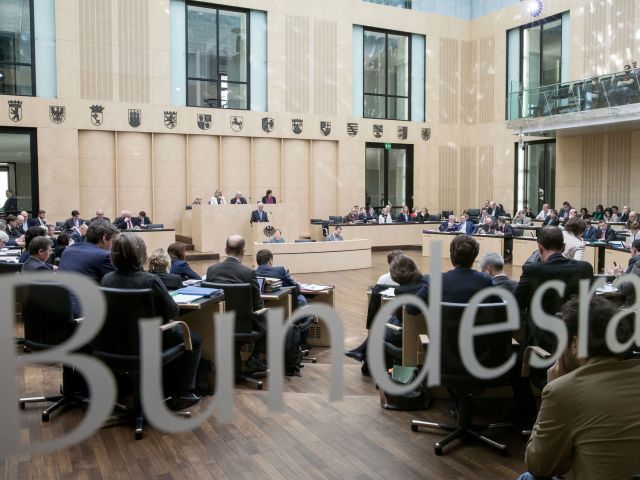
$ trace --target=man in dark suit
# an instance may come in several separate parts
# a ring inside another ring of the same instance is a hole
[[[550,352],[556,350],[555,337],[549,332],[541,330],[534,325],[531,318],[531,300],[536,290],[544,283],[550,280],[559,280],[567,284],[562,296],[552,289],[546,291],[541,300],[541,307],[547,314],[554,315],[560,311],[561,307],[571,296],[579,293],[579,280],[584,279],[593,280],[593,267],[587,262],[569,259],[563,256],[564,240],[561,229],[555,227],[544,227],[538,232],[537,241],[541,262],[526,264],[522,266],[522,274],[518,285],[514,293],[520,307],[525,325],[526,345],[537,345]]]
[[[78,210],[73,210],[71,213],[71,218],[67,219],[64,224],[64,230],[71,231],[78,231],[80,227],[85,221],[79,217],[80,214]]]
[[[233,204],[247,204],[247,200],[242,195],[240,191],[237,191],[235,195],[231,200],[230,203]]]
[[[30,218],[27,223],[29,228],[36,226],[46,228],[47,224],[47,221],[45,217],[46,212],[42,209],[38,211],[38,216],[34,218]]]
[[[458,224],[456,223],[456,219],[454,215],[449,215],[448,220],[442,222],[440,226],[439,227],[439,231],[442,232],[454,232],[458,230],[459,228]]]
[[[134,228],[134,224],[131,216],[131,212],[127,210],[122,210],[119,217],[113,222],[113,225],[120,230],[129,230]]]
[[[31,240],[29,247],[29,257],[23,265],[22,268],[22,272],[29,271],[51,271],[55,268],[47,262],[51,255],[52,248],[51,247],[51,242],[45,235],[40,237],[37,237]]]
[[[583,239],[585,242],[589,242],[597,240],[599,230],[598,229],[598,228],[593,225],[592,224],[590,219],[585,219],[587,220],[584,220],[586,225],[586,229],[584,233],[583,234]]]
[[[96,220],[104,220],[110,223],[110,221],[109,217],[106,217],[103,209],[100,208],[96,210],[96,216],[91,219],[91,223],[92,222]]]
[[[592,238],[594,234],[591,235],[591,239],[595,241],[604,241],[608,242],[616,240],[616,234],[614,230],[609,226],[605,220],[600,220],[598,225],[597,236],[596,238]]]
[[[260,294],[256,272],[242,263],[245,252],[245,241],[243,237],[239,235],[231,235],[226,242],[225,251],[227,258],[223,261],[208,267],[206,274],[206,282],[234,284],[241,283],[247,283],[251,285],[252,305],[254,312],[263,308],[264,304]],[[265,370],[266,365],[259,360],[259,353],[265,351],[265,343],[264,339],[257,343],[251,356],[247,361],[247,366],[251,369]],[[266,332],[266,322],[264,316],[254,314],[252,327],[254,331]]]
[[[458,231],[465,234],[470,235],[472,234],[475,228],[474,222],[470,220],[469,214],[465,211],[460,218],[460,221],[458,225],[457,230]]]
[[[491,278],[494,286],[502,287],[512,292],[514,292],[518,284],[517,282],[509,278],[504,272],[504,258],[496,252],[488,252],[480,259],[480,271],[488,274]]]
[[[22,234],[18,226],[17,217],[11,214],[6,217],[6,231],[7,235],[11,238],[19,238]]]
[[[549,215],[545,218],[543,222],[543,226],[559,226],[560,224],[560,219],[559,219],[557,210],[553,209],[549,209]]]
[[[250,222],[269,222],[268,216],[266,212],[264,212],[264,206],[262,202],[258,202],[257,206],[257,210],[252,211]]]
[[[267,249],[260,249],[256,255],[256,262],[258,266],[256,270],[257,276],[275,278],[282,280],[282,285],[288,287],[295,287],[292,298],[293,308],[295,309],[307,304],[306,298],[300,293],[300,287],[299,283],[292,279],[288,271],[283,266],[273,266],[273,255],[271,251]]]
[[[572,208],[569,202],[565,201],[564,203],[563,201],[563,206],[560,210],[558,215],[561,222],[565,222],[570,218],[569,214]]]
[[[14,195],[12,190],[6,190],[6,200],[3,207],[4,215],[6,216],[10,214],[16,215],[17,211],[17,199]]]
[[[485,216],[483,221],[476,226],[472,234],[495,234],[495,223],[490,215]]]
[[[132,221],[134,227],[147,228],[152,222],[150,218],[147,215],[145,211],[140,211],[137,217],[133,218]]]

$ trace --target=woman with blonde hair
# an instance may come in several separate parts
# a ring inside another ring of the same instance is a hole
[[[173,290],[182,288],[182,280],[181,275],[169,273],[171,265],[171,257],[161,248],[154,251],[149,258],[148,263],[148,272],[158,276],[167,289]]]

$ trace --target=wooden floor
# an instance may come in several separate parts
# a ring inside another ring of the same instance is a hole
[[[130,426],[103,428],[83,444],[45,456],[0,459],[0,479],[137,479],[146,478],[169,479],[390,479],[512,479],[525,470],[523,462],[524,441],[510,431],[495,439],[506,441],[510,448],[510,456],[504,458],[478,444],[453,446],[441,458],[434,455],[433,444],[442,434],[412,433],[409,426],[412,418],[451,421],[447,400],[438,400],[430,410],[418,412],[389,412],[380,407],[378,393],[371,379],[360,374],[360,364],[346,358],[345,379],[345,400],[334,403],[328,401],[329,350],[315,349],[319,364],[308,364],[303,368],[301,377],[287,377],[285,383],[285,413],[272,415],[267,409],[265,393],[245,388],[236,389],[234,421],[222,426],[213,417],[200,428],[185,434],[171,435],[156,431],[146,426],[144,440],[135,441]],[[365,337],[366,289],[387,269],[385,252],[373,253],[373,267],[369,269],[331,273],[296,275],[298,281],[335,284],[337,288],[336,305],[345,325],[346,349],[356,345]],[[48,424],[40,423],[40,408],[31,406],[19,413],[24,427],[23,437],[33,441],[58,437],[73,428],[81,418],[82,411],[70,411],[54,416]],[[23,393],[56,392],[60,380],[59,369],[52,367],[31,367],[22,371]],[[409,252],[424,273],[429,273],[428,260],[415,252]],[[193,262],[191,267],[203,274],[210,262]],[[508,269],[507,273],[519,278],[520,268]],[[496,400],[490,399],[484,404],[495,405]],[[444,270],[451,266],[445,261]]]

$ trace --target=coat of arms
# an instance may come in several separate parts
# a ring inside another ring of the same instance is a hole
[[[103,122],[103,113],[104,107],[101,105],[91,105],[90,108],[91,112],[90,117],[91,123],[95,126],[101,126]]]
[[[19,122],[22,118],[22,101],[18,100],[9,100],[8,103],[9,115],[9,119],[14,122]]]
[[[352,137],[355,137],[358,133],[358,124],[356,123],[347,123],[346,127],[348,135]]]
[[[197,123],[198,127],[202,130],[206,130],[210,129],[212,122],[212,115],[210,114],[198,114],[197,117]]]
[[[405,140],[407,139],[408,131],[408,127],[404,126],[398,126],[397,129],[397,135],[399,140]]]
[[[431,128],[421,128],[421,137],[423,141],[427,141],[430,139],[431,135]]]
[[[164,124],[166,128],[171,129],[175,128],[177,124],[177,111],[164,111]]]
[[[373,126],[373,134],[375,138],[380,138],[383,134],[383,125],[375,124]]]
[[[271,133],[274,129],[274,119],[270,117],[263,117],[262,120],[262,130],[266,133]]]
[[[131,127],[136,128],[140,126],[141,122],[141,110],[139,109],[129,109],[128,112],[128,122]]]
[[[299,134],[302,133],[303,129],[303,119],[296,118],[298,119],[292,119],[292,129],[295,134]]]
[[[49,116],[52,122],[58,124],[63,123],[66,117],[66,110],[65,106],[49,106]]]
[[[321,121],[320,124],[320,129],[323,136],[327,136],[330,134],[331,130],[331,122],[327,121]]]
[[[242,129],[244,124],[243,117],[239,116],[231,116],[230,121],[230,126],[232,130],[238,132]]]

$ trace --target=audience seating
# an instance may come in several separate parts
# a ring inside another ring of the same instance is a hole
[[[139,319],[148,319],[155,316],[155,312],[151,289],[126,289],[100,288],[105,297],[107,309],[105,322],[100,332],[94,340],[94,355],[110,367],[114,374],[119,377],[119,400],[127,393],[132,393],[132,400],[131,405],[125,406],[119,403],[118,408],[122,414],[111,419],[128,421],[135,417],[135,439],[141,439],[143,435],[143,429],[144,419],[140,397],[140,373],[141,369],[139,329],[138,323]],[[189,327],[183,322],[174,321],[163,324],[159,329],[163,332],[181,325],[183,329],[184,342],[162,352],[161,361],[163,366],[178,358],[186,351],[192,351]],[[123,379],[131,378],[131,392],[125,392]],[[182,415],[188,416],[190,412],[183,412]]]
[[[253,311],[251,285],[247,283],[231,284],[208,282],[202,282],[201,286],[205,288],[214,288],[223,290],[225,297],[225,310],[235,312],[235,375],[237,380],[244,381],[254,385],[258,390],[262,390],[263,386],[263,382],[255,377],[264,376],[269,372],[242,373],[241,349],[242,345],[248,343],[254,344],[259,341],[265,336],[265,332],[254,331],[252,325],[254,316],[260,316],[265,314],[269,310],[265,308]]]
[[[420,427],[431,427],[451,432],[435,444],[435,455],[442,455],[444,447],[455,439],[462,438],[474,438],[499,451],[503,456],[507,454],[507,446],[482,435],[484,428],[471,424],[473,399],[487,388],[501,386],[507,383],[509,374],[490,380],[479,379],[469,373],[462,363],[458,343],[460,323],[464,310],[469,304],[462,304],[442,302],[441,382],[458,400],[457,425],[451,425],[412,419],[411,428],[414,433]],[[494,334],[475,337],[474,346],[478,361],[486,368],[496,367],[506,362],[513,352],[512,341],[512,332],[499,332]],[[475,325],[485,325],[504,322],[506,317],[506,302],[480,304],[476,314]],[[512,425],[501,423],[499,424],[490,424],[486,429],[504,428]]]

